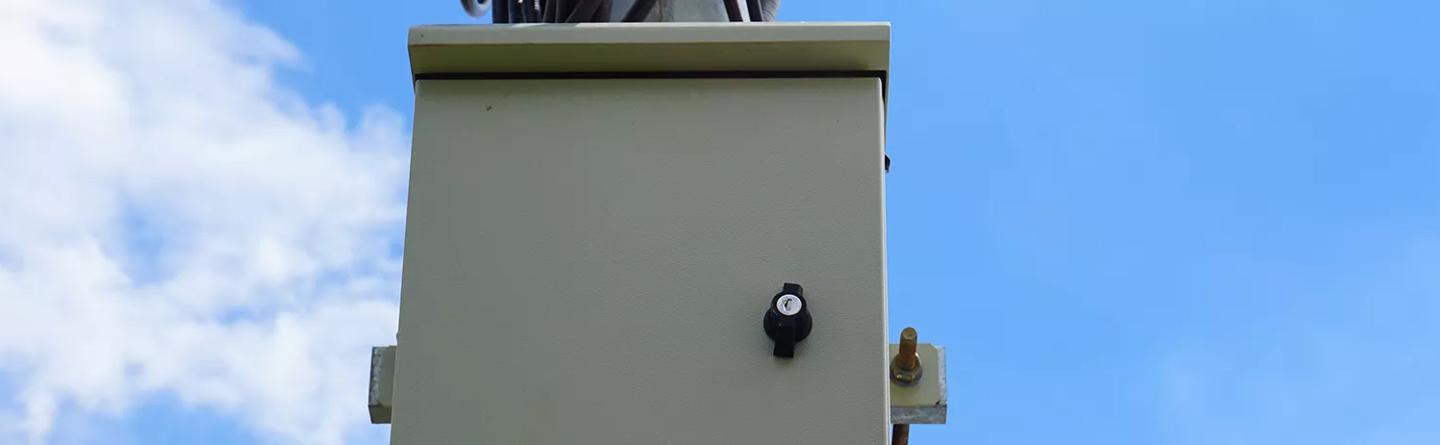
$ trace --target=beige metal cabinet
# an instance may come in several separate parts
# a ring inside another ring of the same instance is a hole
[[[719,24],[605,24],[570,26],[416,28],[411,35],[416,104],[400,322],[393,388],[392,444],[876,444],[884,442],[889,421],[883,198],[884,73],[888,54],[888,26],[881,24],[769,24],[742,26]],[[783,283],[801,283],[815,327],[791,358],[775,357],[760,320]]]

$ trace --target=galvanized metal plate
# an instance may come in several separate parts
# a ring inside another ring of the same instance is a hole
[[[892,382],[889,389],[891,410],[890,418],[891,424],[946,424],[948,404],[947,399],[945,349],[926,343],[919,343],[916,351],[919,356],[924,370],[918,383],[911,386],[900,386]],[[891,357],[898,352],[898,345],[891,344],[889,348]]]
[[[395,353],[396,346],[372,346],[368,398],[368,410],[372,424],[388,424],[391,420],[394,381]]]

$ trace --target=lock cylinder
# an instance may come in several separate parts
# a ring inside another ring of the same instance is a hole
[[[766,335],[774,341],[774,348],[772,353],[775,357],[794,358],[796,344],[808,336],[813,326],[813,322],[802,286],[795,283],[784,283],[780,292],[773,297],[763,319],[763,325]]]

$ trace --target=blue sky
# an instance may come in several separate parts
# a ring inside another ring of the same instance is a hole
[[[1440,108],[1439,7],[1430,2],[1254,1],[1018,1],[866,2],[789,0],[781,11],[786,20],[889,20],[895,26],[888,148],[895,162],[887,187],[893,326],[915,325],[925,338],[950,347],[951,425],[915,428],[915,443],[1436,443],[1440,437],[1440,225]],[[403,6],[351,3],[341,15],[272,1],[245,6],[261,21],[273,26],[307,53],[313,72],[292,75],[308,94],[356,105],[376,100],[406,110],[411,102],[402,37],[406,25],[463,21],[452,4],[413,1]]]
[[[1250,443],[1375,444],[1440,443],[1440,59],[1440,3],[1419,1],[945,1],[881,2],[787,0],[780,11],[784,20],[884,20],[894,23],[887,149],[894,160],[887,186],[892,337],[906,324],[949,350],[950,425],[915,427],[913,444],[1239,444]],[[339,132],[364,133],[357,117],[377,107],[393,111],[404,133],[412,103],[404,31],[411,25],[467,21],[454,1],[401,2],[260,0],[230,4],[237,14],[288,41],[299,54],[277,65],[274,81],[309,103],[350,117]],[[248,443],[275,431],[222,402],[169,396],[161,390],[138,395],[120,414],[60,416],[56,423],[88,422],[146,443]],[[54,434],[54,442],[111,443],[74,435]],[[375,440],[364,432],[345,435],[352,441]],[[14,381],[0,392],[21,398]],[[382,220],[364,230],[395,230]],[[379,301],[395,298],[380,285]],[[0,238],[0,268],[8,255]]]

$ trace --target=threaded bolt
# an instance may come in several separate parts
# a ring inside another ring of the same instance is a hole
[[[918,335],[916,330],[912,327],[907,327],[901,332],[900,336],[899,351],[896,357],[897,365],[903,370],[911,370],[919,367],[919,361],[917,351],[917,341]]]
[[[898,352],[891,362],[890,368],[891,380],[899,386],[911,386],[918,382],[923,370],[917,351],[918,333],[913,327],[907,327],[901,332]]]

